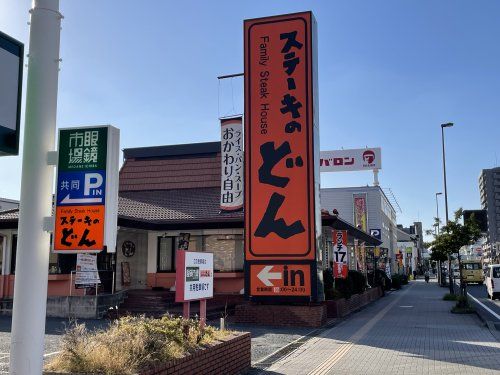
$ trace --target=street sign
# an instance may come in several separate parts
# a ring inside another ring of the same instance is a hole
[[[353,195],[354,217],[354,223],[357,228],[362,230],[366,232],[367,230],[367,193],[357,193]]]
[[[0,156],[13,155],[18,155],[19,149],[20,115],[21,109],[22,87],[23,65],[24,45],[18,41],[1,32],[0,33]]]
[[[352,171],[356,171],[380,169],[382,168],[381,159],[381,148],[367,148],[363,149],[353,149],[343,150],[321,151],[320,156],[320,168],[321,172],[331,172]]]
[[[311,279],[311,272],[310,265],[306,264],[250,264],[251,291],[251,296],[296,297],[311,296],[311,284],[307,281]]]
[[[315,299],[317,272],[310,269],[315,269],[317,248],[321,242],[316,240],[321,236],[321,221],[319,205],[319,169],[317,164],[319,159],[319,134],[314,92],[317,88],[316,63],[316,23],[311,12],[300,13],[248,20],[244,22],[245,67],[245,241],[246,293],[252,297],[267,296],[307,296]],[[305,279],[300,294],[283,289],[281,293],[256,291],[257,285],[268,288],[258,275],[264,269],[261,264],[253,266],[252,262],[264,262],[273,269],[281,269],[286,261],[301,262]]]
[[[333,268],[334,278],[347,278],[348,274],[348,266],[349,262],[348,257],[349,256],[347,246],[347,230],[333,230],[333,260],[334,264]]]
[[[197,252],[178,250],[176,253],[176,302],[184,302],[205,299],[213,297],[213,253],[203,252]]]
[[[70,253],[75,252],[99,252],[107,248],[108,252],[114,252],[116,244],[118,184],[119,130],[110,126],[80,128],[61,129],[59,133],[58,167],[56,191],[56,210],[53,248],[54,252]]]
[[[381,229],[370,229],[370,234],[371,236],[376,238],[380,240],[381,240]]]

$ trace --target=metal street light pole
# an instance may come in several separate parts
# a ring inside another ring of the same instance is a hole
[[[435,192],[436,206],[436,219],[437,217],[436,226],[437,224],[435,232],[436,236],[438,235],[440,231],[439,222],[439,212],[438,195],[442,195],[442,192],[437,192],[436,194]],[[438,267],[437,271],[438,283],[440,286],[442,283],[442,278],[441,261],[437,261],[437,265]]]
[[[437,223],[436,221],[437,226],[436,231],[436,235],[439,234],[440,229],[439,224],[439,208],[438,199],[438,195],[442,195],[442,192],[437,192],[436,194],[435,192],[436,206],[436,213]]]
[[[446,170],[445,149],[444,132],[444,128],[453,126],[453,123],[449,123],[441,124],[442,142],[443,169],[444,183],[445,206],[445,217],[446,219],[445,224],[447,225],[449,221],[448,205],[447,194],[447,185]],[[451,268],[451,256],[448,256],[448,264],[449,276],[448,274],[450,294],[454,294],[454,290],[452,281]]]

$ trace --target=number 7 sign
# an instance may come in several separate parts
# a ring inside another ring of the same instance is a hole
[[[333,255],[334,261],[333,272],[335,278],[346,278],[348,273],[348,260],[347,237],[347,230],[333,230]]]

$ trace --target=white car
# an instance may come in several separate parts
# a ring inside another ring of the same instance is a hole
[[[485,278],[488,296],[490,299],[500,298],[500,263],[495,265],[489,265],[486,271],[486,278]]]

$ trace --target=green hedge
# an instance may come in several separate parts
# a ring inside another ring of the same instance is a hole
[[[402,275],[397,274],[393,274],[391,278],[392,284],[392,288],[396,289],[400,289],[401,288],[403,283],[402,276]]]
[[[333,278],[332,269],[323,271],[323,278],[325,294],[325,298],[328,300],[333,300],[341,298],[350,298],[354,294],[362,294],[366,289],[366,279],[363,273],[353,270],[349,270],[347,278],[343,279],[339,278],[335,279]]]

